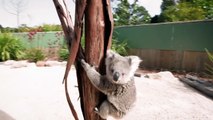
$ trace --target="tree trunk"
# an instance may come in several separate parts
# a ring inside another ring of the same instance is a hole
[[[88,0],[87,4],[87,8],[85,12],[85,60],[90,64],[95,66],[99,66],[98,69],[104,64],[101,64],[102,59],[104,56],[104,31],[105,33],[104,26],[104,16],[102,0]],[[94,113],[94,109],[97,105],[98,107],[99,102],[103,100],[100,99],[104,99],[104,95],[102,94],[94,88],[90,81],[89,81],[87,77],[85,81],[83,84],[83,96],[85,97],[84,100],[85,118],[88,120],[98,120],[100,119],[98,115]],[[103,71],[98,70],[102,73],[105,71]]]
[[[105,74],[104,58],[106,53],[106,49],[110,48],[112,36],[113,26],[113,20],[110,3],[110,0],[76,0],[76,6],[75,21],[74,32],[73,30],[70,17],[68,14],[65,2],[63,1],[63,5],[57,0],[53,0],[55,4],[58,14],[62,24],[62,27],[65,33],[65,38],[67,38],[70,52],[64,79],[65,81],[65,88],[67,100],[73,115],[74,115],[75,119],[78,119],[76,115],[75,116],[75,111],[73,106],[69,98],[69,95],[67,89],[67,78],[70,68],[75,60],[75,65],[77,72],[78,84],[81,104],[82,112],[85,120],[101,120],[101,118],[94,112],[94,108],[100,104],[106,96],[105,96],[94,88],[87,77],[80,63],[80,59],[84,58],[89,64],[93,65],[98,66],[98,70],[101,74]],[[83,21],[82,16],[85,15],[85,53],[80,45],[79,48],[79,41],[81,37],[82,31]]]
[[[85,12],[85,60],[90,64],[98,67],[98,69],[97,69],[101,74],[105,74],[104,58],[107,49],[110,48],[112,35],[113,23],[111,9],[109,2],[111,1],[103,0],[87,0],[87,6]],[[78,66],[77,64],[77,75],[79,83],[82,87],[79,86],[80,91],[82,92],[80,96],[81,96],[82,109],[85,120],[101,120],[101,118],[94,111],[95,106],[99,106],[102,101],[106,98],[106,96],[99,92],[90,82],[87,77],[85,73],[79,64]]]

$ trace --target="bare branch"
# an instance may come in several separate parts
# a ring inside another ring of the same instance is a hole
[[[16,15],[17,19],[17,28],[19,25],[19,18],[21,13],[26,9],[28,2],[25,0],[8,0],[10,1],[3,0],[2,2],[3,4],[3,8],[6,9],[4,10],[10,14],[15,15]]]
[[[54,3],[59,17],[62,25],[63,30],[65,34],[67,40],[68,46],[70,52],[66,69],[64,77],[63,82],[65,82],[65,89],[67,101],[71,110],[72,113],[75,119],[78,120],[78,117],[70,98],[68,91],[67,84],[67,78],[72,64],[74,63],[78,52],[80,40],[81,39],[83,22],[84,11],[86,6],[86,0],[78,1],[76,1],[76,9],[75,18],[75,22],[74,31],[73,29],[73,25],[71,17],[67,8],[66,4],[64,0],[59,1],[57,0],[53,0]]]
[[[86,6],[86,0],[77,0],[76,3],[75,18],[74,34],[74,39],[72,40],[71,47],[70,51],[73,53],[69,55],[68,61],[64,77],[64,80],[67,80],[68,75],[72,64],[74,64],[75,60],[79,47],[79,45],[82,33],[83,21],[84,13]]]

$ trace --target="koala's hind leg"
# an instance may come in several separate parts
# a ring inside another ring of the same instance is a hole
[[[109,114],[110,104],[106,99],[101,105],[98,110],[98,108],[95,108],[95,112],[100,115],[101,118],[106,119],[107,119],[107,118]]]
[[[117,119],[121,119],[123,117],[123,113],[119,111],[114,107],[116,106],[114,106],[107,100],[105,100],[101,105],[98,110],[96,107],[95,112],[101,116],[101,118],[106,119],[107,119],[107,118],[109,115]]]

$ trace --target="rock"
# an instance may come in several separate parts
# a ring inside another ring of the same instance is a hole
[[[44,67],[45,65],[45,61],[37,61],[36,64],[37,67]]]
[[[62,63],[57,61],[46,61],[45,66],[51,67],[52,66],[57,66],[62,65]]]
[[[171,72],[167,71],[162,71],[164,72],[152,73],[148,74],[144,76],[145,78],[154,79],[162,80],[169,79],[174,79],[175,78],[173,74]]]
[[[61,62],[57,61],[38,61],[35,63],[28,63],[27,60],[20,61],[8,60],[9,61],[2,62],[2,64],[7,66],[11,66],[11,68],[15,68],[28,67],[36,67],[34,66],[41,67],[45,67],[60,66],[66,66],[67,62],[65,61]]]
[[[4,62],[4,65],[8,66],[12,65],[17,61],[12,60],[8,60]]]
[[[160,78],[167,79],[175,79],[175,76],[169,71],[164,71],[157,73],[162,77]]]
[[[23,60],[25,61],[16,61],[12,62],[11,67],[12,68],[18,68],[27,67],[27,63],[28,65],[27,61]]]
[[[149,74],[148,74],[144,76],[145,78],[154,79],[161,79],[161,78],[160,74],[156,73],[151,73]]]

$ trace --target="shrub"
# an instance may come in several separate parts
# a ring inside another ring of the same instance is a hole
[[[212,80],[213,78],[213,54],[211,54],[206,48],[205,50],[208,56],[210,63],[208,64],[206,63],[205,65],[206,73]]]
[[[28,50],[27,51],[25,55],[25,59],[26,59],[31,62],[36,62],[42,60],[46,59],[45,58],[45,54],[44,53],[41,49],[37,48],[33,48]]]
[[[66,48],[62,47],[59,51],[59,59],[65,61],[63,60],[67,60],[69,55],[69,52],[67,48],[65,47]]]
[[[69,51],[65,42],[64,42],[62,46],[62,48],[60,48],[59,53],[59,58],[60,60],[65,61],[68,59],[69,55]],[[85,47],[85,40],[84,33],[81,39],[81,45],[84,50]]]
[[[66,61],[68,59],[69,55],[69,50],[68,50],[66,42],[64,41],[61,47],[58,52],[59,58],[59,60]]]
[[[116,39],[112,39],[112,44],[111,49],[116,52],[119,53],[119,54],[124,56],[128,54],[127,49],[128,51],[127,41],[124,41],[120,42]]]
[[[3,61],[11,59],[15,60],[20,59],[23,54],[24,47],[21,41],[10,34],[8,33],[2,33],[4,34],[0,34],[0,61]]]

